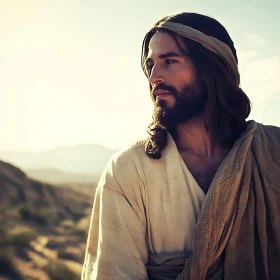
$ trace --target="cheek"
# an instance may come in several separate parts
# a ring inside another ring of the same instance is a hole
[[[173,86],[178,90],[179,90],[185,85],[191,84],[193,82],[193,78],[192,74],[188,71],[181,70],[177,70],[175,73],[174,72],[170,81]]]
[[[178,71],[177,75],[178,77],[178,81],[180,81],[180,85],[185,84],[189,84],[195,81],[195,77],[194,72],[189,68],[185,67],[179,70]]]

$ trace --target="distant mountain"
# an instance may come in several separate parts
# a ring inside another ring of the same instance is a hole
[[[71,173],[56,169],[46,168],[42,168],[40,169],[31,169],[25,170],[26,174],[31,178],[37,180],[52,184],[72,184],[70,185],[77,183],[94,184],[98,182],[100,177],[99,174],[94,175],[94,174],[89,175],[81,174]]]
[[[100,175],[105,167],[110,157],[118,150],[113,150],[100,145],[93,145],[89,144],[87,145],[80,145],[65,147],[59,147],[52,150],[41,152],[12,151],[0,151],[0,157],[1,159],[17,166],[24,170],[45,169],[57,169],[64,172],[92,176]]]

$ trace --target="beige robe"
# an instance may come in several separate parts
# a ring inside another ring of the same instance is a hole
[[[189,254],[192,248],[191,239],[205,195],[185,165],[171,136],[168,134],[168,144],[160,160],[151,159],[146,155],[143,142],[139,142],[130,148],[115,155],[108,164],[102,176],[97,189],[92,213],[92,217],[82,277],[83,280],[96,279],[117,279],[121,280],[148,279],[146,266],[149,255],[156,255],[164,253],[182,252]],[[175,271],[176,276],[179,273]]]
[[[185,166],[171,137],[168,138],[168,145],[161,160],[150,160],[144,153],[143,143],[139,143],[113,159],[99,184],[95,200],[82,279],[147,279],[168,280],[172,279],[185,280],[280,280],[280,129],[272,126],[265,126],[252,121],[248,123],[246,131],[239,137],[228,155],[221,165],[213,180],[206,196],[197,185]]]

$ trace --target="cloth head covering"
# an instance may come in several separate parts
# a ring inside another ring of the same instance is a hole
[[[207,49],[212,52],[219,56],[224,62],[228,68],[235,80],[239,87],[240,81],[240,74],[239,74],[237,62],[229,46],[223,42],[214,37],[209,36],[198,30],[182,24],[166,21],[168,22],[162,22],[155,26],[155,28],[162,28],[167,29],[174,32],[178,35],[195,41],[199,43]]]

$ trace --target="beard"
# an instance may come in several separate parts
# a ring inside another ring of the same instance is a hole
[[[208,96],[206,90],[199,90],[195,83],[193,83],[188,85],[184,85],[179,92],[175,87],[164,84],[159,84],[152,92],[152,97],[155,101],[154,105],[153,122],[165,129],[169,129],[179,124],[188,122],[189,121],[203,112],[207,101]],[[154,93],[157,89],[167,90],[175,99],[175,104],[172,106],[168,106],[168,101],[164,100],[155,100]]]

